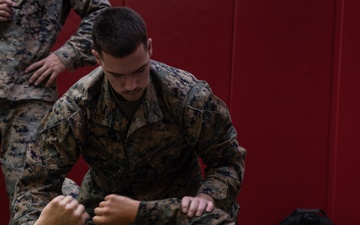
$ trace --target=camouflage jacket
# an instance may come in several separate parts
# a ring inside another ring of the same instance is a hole
[[[56,101],[57,97],[57,91],[55,86],[47,88],[43,86],[36,87],[28,82],[33,72],[25,73],[24,70],[33,63],[42,59],[48,56],[65,21],[72,8],[82,19],[77,31],[62,47],[58,49],[55,53],[70,71],[80,67],[88,65],[95,65],[96,62],[91,53],[92,43],[91,31],[92,21],[98,10],[110,6],[109,0],[15,0],[16,5],[13,9],[13,15],[10,21],[6,22],[0,22],[0,98],[6,98],[10,100],[33,99],[42,99],[48,101]]]
[[[224,102],[215,96],[206,82],[197,80],[192,74],[152,60],[150,84],[145,93],[143,99],[130,124],[115,102],[107,81],[100,67],[78,81],[57,101],[51,111],[42,122],[38,131],[37,146],[33,146],[28,152],[28,156],[23,175],[20,179],[15,207],[17,224],[26,224],[38,215],[44,205],[60,192],[62,182],[81,154],[90,168],[84,179],[79,200],[91,212],[105,196],[112,193],[128,196],[142,201],[138,213],[138,224],[157,224],[155,222],[180,221],[176,224],[184,224],[184,216],[179,211],[179,199],[186,195],[193,196],[199,193],[207,193],[215,199],[217,208],[224,213],[219,218],[229,217],[233,222],[238,208],[236,201],[243,180],[245,151],[237,142],[237,134],[231,122],[228,109]],[[203,180],[198,156],[206,166]]]

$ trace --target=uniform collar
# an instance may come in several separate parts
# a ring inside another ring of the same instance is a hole
[[[143,100],[135,114],[131,124],[127,120],[125,116],[117,105],[113,96],[111,93],[109,84],[104,74],[104,81],[101,90],[98,102],[96,111],[94,117],[94,121],[101,125],[109,127],[121,132],[130,134],[141,127],[161,120],[163,117],[163,113],[161,109],[155,87],[150,74],[150,81],[149,85],[144,94]],[[152,69],[151,74],[157,72]]]

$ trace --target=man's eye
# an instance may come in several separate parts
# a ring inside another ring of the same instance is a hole
[[[140,73],[144,72],[145,69],[143,68],[138,70],[137,69],[136,73]]]
[[[123,77],[125,75],[119,74],[112,74],[113,77],[118,78]]]

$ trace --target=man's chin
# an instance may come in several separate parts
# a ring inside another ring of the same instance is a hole
[[[127,96],[124,98],[126,102],[127,101],[137,101],[142,97],[140,96],[136,96],[138,95],[134,96],[136,95],[132,96]]]

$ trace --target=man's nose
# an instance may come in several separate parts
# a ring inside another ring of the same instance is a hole
[[[137,82],[133,75],[126,75],[125,85],[125,89],[129,91],[131,91],[135,90],[137,86]]]

